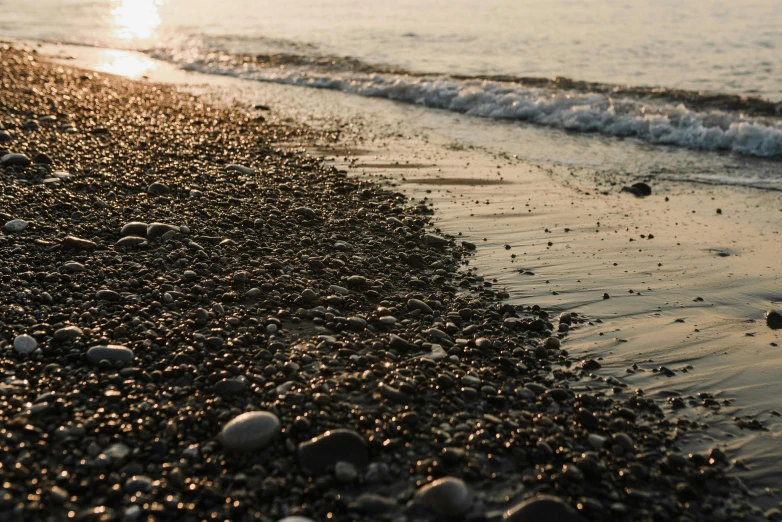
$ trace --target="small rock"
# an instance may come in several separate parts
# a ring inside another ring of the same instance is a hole
[[[453,477],[444,477],[424,486],[417,491],[415,498],[415,503],[432,511],[438,514],[456,516],[465,513],[471,506],[473,501],[471,493],[464,482],[460,479]]]
[[[263,449],[280,433],[281,425],[279,418],[271,412],[254,411],[241,414],[226,424],[222,430],[219,438],[227,451],[246,452]]]
[[[134,356],[133,351],[126,347],[121,345],[98,345],[90,348],[87,352],[86,356],[88,360],[94,364],[99,364],[103,359],[113,363],[118,362],[122,362],[126,364],[132,363]]]
[[[117,301],[120,297],[118,293],[112,290],[102,289],[97,291],[95,295],[96,299],[100,300],[111,301]]]
[[[428,245],[440,248],[448,245],[450,240],[429,234],[424,235],[424,242]]]
[[[155,222],[150,224],[147,228],[146,235],[147,240],[151,241],[162,237],[166,233],[171,231],[175,232],[179,232],[179,227],[174,226],[169,224],[159,223]]]
[[[147,241],[142,237],[132,236],[128,236],[122,238],[115,243],[114,248],[135,248],[144,245],[148,245]]]
[[[317,300],[318,298],[318,294],[314,291],[312,289],[306,288],[302,293],[302,298],[308,302],[313,302]]]
[[[390,334],[389,341],[390,348],[396,350],[400,351],[404,351],[412,349],[415,346],[410,343],[404,339],[394,334]]]
[[[17,233],[21,232],[25,230],[29,224],[29,222],[24,220],[19,219],[15,219],[5,223],[4,228],[5,231],[11,233]]]
[[[70,249],[81,251],[89,251],[93,250],[97,248],[97,244],[91,241],[73,236],[66,236],[63,241],[62,248],[67,250]]]
[[[113,459],[120,460],[124,458],[130,454],[131,450],[128,446],[122,443],[115,443],[108,447],[103,453],[107,456]]]
[[[38,345],[37,340],[33,337],[25,334],[17,336],[14,340],[13,345],[17,353],[26,355],[31,353],[36,350]]]
[[[549,337],[545,339],[543,346],[549,350],[556,350],[560,349],[561,345],[560,339],[556,337]]]
[[[70,326],[62,328],[55,331],[53,337],[55,341],[62,342],[72,342],[79,338],[83,335],[83,331],[79,328],[75,326]]]
[[[769,310],[766,314],[766,323],[769,328],[774,329],[782,329],[782,314],[774,310]]]
[[[0,158],[0,166],[16,166],[25,167],[29,166],[31,162],[30,158],[23,154],[17,153],[10,153],[5,155]]]
[[[146,238],[147,234],[147,229],[149,225],[147,223],[139,222],[129,222],[122,227],[120,234],[123,237],[131,236],[135,236],[143,238]]]
[[[407,304],[408,309],[413,310],[421,310],[422,313],[427,314],[432,314],[433,312],[432,308],[428,305],[422,301],[418,299],[410,299]]]
[[[527,522],[540,521],[573,522],[584,522],[584,520],[569,504],[558,498],[550,496],[543,495],[524,501],[511,508],[504,514],[503,519],[506,522]]]
[[[638,197],[643,197],[651,195],[652,191],[651,187],[647,183],[639,182],[641,183],[636,183],[629,187],[624,187],[621,192],[627,192],[632,194]]]
[[[226,172],[237,172],[241,174],[248,175],[254,175],[258,173],[255,169],[238,164],[230,164],[225,168]]]
[[[359,468],[363,468],[368,464],[369,458],[364,440],[357,432],[346,429],[335,429],[327,432],[311,440],[299,444],[298,451],[299,464],[307,472],[314,475],[320,475],[340,462],[348,462]]]
[[[168,186],[162,183],[156,182],[151,183],[148,188],[148,193],[151,195],[162,195],[167,194],[171,191]]]

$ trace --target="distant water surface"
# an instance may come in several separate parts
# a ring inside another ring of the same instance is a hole
[[[573,132],[596,133],[660,145],[777,159],[782,157],[782,8],[779,1],[659,0],[654,2],[550,0],[391,0],[379,3],[362,0],[34,0],[0,0],[0,36],[142,51],[185,69],[262,81],[338,90],[353,94],[382,98],[498,120],[523,121]]]

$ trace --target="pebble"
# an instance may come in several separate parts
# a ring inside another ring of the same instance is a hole
[[[169,224],[155,222],[148,225],[146,233],[146,238],[151,241],[162,237],[169,232],[178,232],[180,228]]]
[[[431,246],[437,247],[439,248],[447,246],[450,243],[447,239],[436,236],[429,234],[425,234],[424,239],[425,243]]]
[[[122,460],[130,454],[131,450],[128,446],[122,443],[115,443],[105,449],[103,453],[110,458],[118,460]]]
[[[11,233],[19,233],[25,230],[28,226],[30,222],[23,220],[19,219],[15,219],[5,223],[4,228],[5,231]]]
[[[147,229],[149,225],[147,223],[139,222],[129,222],[122,227],[120,234],[123,237],[131,236],[135,236],[143,238],[146,238],[147,234]]]
[[[766,323],[769,328],[774,329],[782,329],[782,314],[774,310],[769,310],[766,314]]]
[[[255,169],[238,164],[230,164],[225,168],[226,172],[237,172],[241,174],[248,175],[254,175],[258,173]]]
[[[115,243],[115,248],[134,248],[139,246],[148,244],[145,238],[134,236],[128,236],[122,238]]]
[[[17,153],[11,153],[3,155],[0,159],[0,166],[16,166],[25,167],[29,166],[31,162],[30,158],[23,154]]]
[[[562,500],[556,497],[542,495],[534,498],[526,500],[509,509],[503,516],[503,520],[507,522],[541,522],[545,521],[558,522],[585,522],[583,518],[568,504]]]
[[[14,340],[13,345],[17,353],[25,355],[31,353],[36,350],[38,344],[37,340],[33,337],[25,334],[17,336]]]
[[[158,182],[154,182],[148,186],[148,193],[151,195],[162,195],[170,193],[170,188],[166,185],[162,183]]]
[[[112,290],[106,289],[102,289],[97,291],[95,295],[96,299],[100,300],[111,301],[117,301],[120,297],[118,293]]]
[[[70,272],[84,272],[86,269],[84,265],[78,262],[70,261],[63,264],[63,268]]]
[[[71,249],[79,251],[89,251],[93,250],[97,248],[97,244],[91,241],[73,236],[68,235],[64,239],[62,245],[63,249]]]
[[[13,138],[12,134],[8,131],[4,130],[0,130],[0,143],[5,143],[9,142],[13,140]]]
[[[460,479],[453,477],[444,477],[424,486],[417,491],[415,498],[415,503],[432,511],[438,514],[456,516],[465,513],[472,505],[473,500],[470,492],[465,483]]]
[[[365,467],[368,463],[369,459],[364,439],[357,432],[347,429],[334,429],[308,441],[300,443],[298,447],[298,457],[301,467],[307,472],[313,475],[320,475],[340,462],[348,462],[359,468]]]
[[[227,451],[248,452],[262,449],[269,445],[279,434],[281,430],[281,424],[279,418],[272,413],[263,411],[255,411],[241,414],[233,419],[224,426],[220,435],[220,440]]]
[[[309,288],[307,288],[301,294],[305,301],[310,302],[310,303],[318,300],[318,294],[313,290]]]
[[[549,350],[556,350],[560,349],[561,345],[560,339],[556,337],[549,337],[545,339],[543,346]]]
[[[296,516],[290,516],[279,520],[278,522],[315,522],[311,519],[306,517]]]
[[[408,309],[413,310],[419,310],[425,314],[432,314],[433,312],[432,308],[424,302],[418,299],[409,299],[407,303]]]
[[[394,350],[405,351],[412,349],[414,346],[404,339],[392,333],[389,337],[389,342],[390,348]]]
[[[121,362],[127,364],[132,363],[134,356],[134,352],[125,346],[119,345],[98,345],[90,348],[87,352],[86,356],[89,361],[95,364],[99,364],[102,360],[106,360],[112,363]]]
[[[72,342],[83,336],[83,330],[76,326],[68,326],[59,329],[54,332],[53,337],[54,340],[60,342]]]
[[[147,493],[151,491],[153,486],[153,482],[151,478],[141,475],[134,475],[125,482],[124,489],[126,493],[135,494],[140,492]]]

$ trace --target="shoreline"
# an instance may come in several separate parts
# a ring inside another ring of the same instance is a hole
[[[321,141],[316,132],[260,119],[264,111],[217,108],[167,86],[142,83],[25,60],[29,53],[5,49],[4,112],[11,111],[15,127],[24,127],[28,108],[39,121],[27,131],[12,127],[13,140],[1,146],[36,160],[34,166],[3,168],[4,223],[19,218],[32,223],[22,232],[4,232],[0,248],[15,267],[4,271],[3,364],[6,431],[11,441],[2,469],[16,476],[0,506],[9,516],[35,520],[69,512],[87,517],[110,513],[104,520],[149,516],[195,519],[212,511],[227,520],[276,520],[295,513],[323,521],[329,512],[339,520],[431,520],[439,516],[492,520],[538,494],[552,494],[568,503],[539,501],[532,506],[590,520],[678,518],[707,513],[716,520],[757,519],[721,450],[688,457],[676,451],[675,427],[653,400],[572,389],[593,366],[577,370],[559,343],[556,323],[579,324],[578,315],[557,321],[544,311],[513,306],[458,291],[461,283],[482,287],[459,263],[472,249],[433,233],[430,210],[397,193],[322,166],[320,161],[274,147],[279,141]],[[254,420],[249,430],[268,434],[262,443],[244,431],[232,454],[230,433],[218,437],[228,421],[249,410],[270,412],[278,421]],[[132,360],[111,364],[86,354],[91,345],[121,344],[131,351]],[[300,448],[334,428],[351,429],[351,436],[320,439],[331,459],[323,466]],[[171,223],[173,228],[143,228],[146,240],[121,240],[121,226],[137,221]],[[14,340],[30,333],[39,350],[23,356]],[[71,175],[44,182],[61,170]],[[427,488],[433,479],[452,477]]]

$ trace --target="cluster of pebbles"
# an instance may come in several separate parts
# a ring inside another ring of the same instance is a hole
[[[750,520],[758,518],[723,451],[683,455],[676,442],[689,423],[669,420],[657,403],[615,381],[597,390],[598,361],[575,361],[561,348],[561,338],[585,319],[571,313],[554,318],[539,308],[504,305],[501,292],[461,267],[474,245],[442,237],[431,226],[430,207],[323,166],[319,160],[274,147],[276,143],[316,139],[311,130],[258,120],[249,109],[215,107],[173,89],[58,67],[38,59],[34,52],[5,48],[0,55],[0,258],[0,520],[359,521],[423,521]]]

